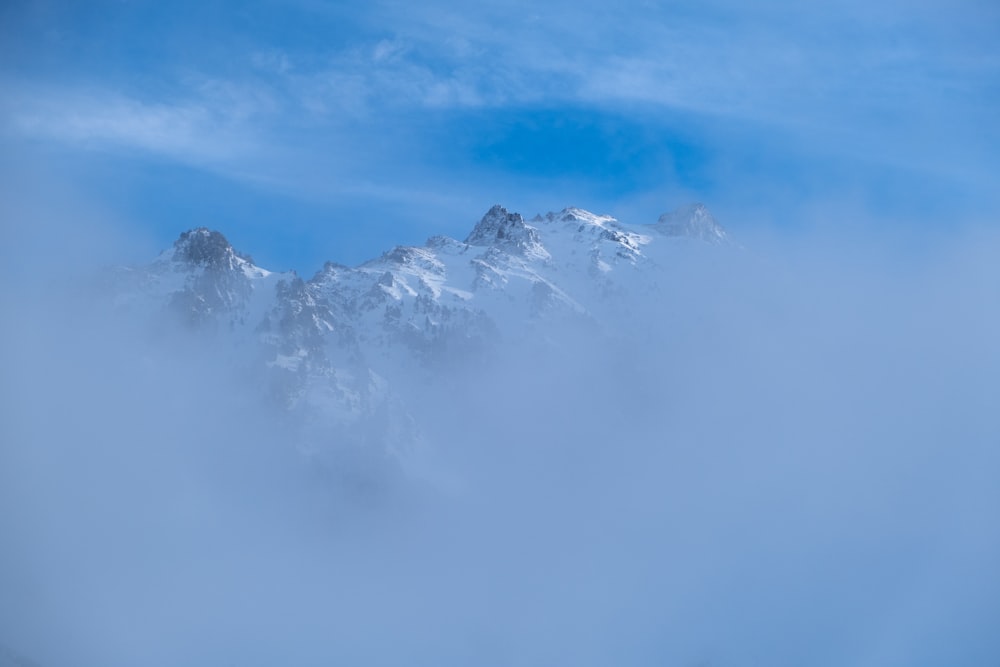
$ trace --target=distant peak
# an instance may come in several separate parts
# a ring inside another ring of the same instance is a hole
[[[465,240],[465,244],[480,246],[489,246],[499,243],[507,245],[512,245],[520,249],[525,249],[529,246],[538,244],[539,240],[535,229],[527,225],[520,213],[511,213],[501,205],[497,204],[490,208],[473,230]]]
[[[503,239],[503,230],[524,225],[523,217],[517,213],[511,213],[501,205],[497,204],[489,209],[464,241],[471,245],[489,245],[498,238],[498,233]]]
[[[235,251],[224,235],[220,232],[203,227],[199,227],[183,232],[175,242],[173,257],[175,261],[182,261],[194,266],[200,266],[210,268],[232,268],[241,263],[252,263],[252,259]]]
[[[611,216],[603,215],[598,215],[584,209],[571,206],[564,209],[558,212],[550,212],[545,215],[544,219],[550,222],[554,221],[569,222],[579,222],[592,224],[602,226],[611,223],[617,223],[617,220]],[[539,221],[544,220],[539,216]]]
[[[729,241],[727,232],[718,223],[704,205],[700,203],[692,203],[660,216],[654,227],[666,236],[670,237],[691,238],[713,243],[725,243]]]

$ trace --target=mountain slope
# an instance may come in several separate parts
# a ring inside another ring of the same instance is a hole
[[[499,344],[544,349],[556,329],[614,332],[628,293],[654,294],[665,264],[686,251],[690,241],[726,244],[727,235],[701,204],[663,215],[654,225],[634,225],[572,207],[528,220],[497,205],[488,210],[463,241],[437,235],[420,247],[397,247],[354,268],[329,262],[307,281],[292,273],[274,273],[255,265],[250,257],[234,250],[221,233],[202,228],[185,231],[174,244],[148,265],[118,269],[115,278],[115,304],[143,318],[215,336],[268,403],[291,415],[301,427],[300,446],[312,452],[323,452],[329,443],[371,446],[398,454],[420,440],[420,425],[405,405],[423,383],[457,368],[471,369],[487,361]]]

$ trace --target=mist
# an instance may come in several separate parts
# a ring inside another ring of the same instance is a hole
[[[690,248],[666,266],[656,286],[621,296],[611,326],[589,332],[550,323],[535,338],[499,344],[483,361],[431,373],[403,396],[421,420],[424,441],[404,463],[354,455],[318,462],[301,451],[298,431],[278,411],[261,407],[257,387],[229,361],[221,340],[133,321],[88,299],[87,277],[100,270],[54,243],[30,281],[21,269],[4,281],[0,440],[0,640],[0,662],[48,667],[154,667],[180,665],[713,665],[987,665],[1000,657],[995,621],[1000,615],[1000,483],[1000,396],[999,237],[972,225],[941,237],[900,241],[819,225],[792,238],[746,238],[741,249]],[[106,240],[116,248],[144,248],[142,240],[119,238],[110,224]],[[10,241],[35,232],[4,227]],[[49,220],[46,235],[65,226]]]

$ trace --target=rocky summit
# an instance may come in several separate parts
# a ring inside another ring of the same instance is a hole
[[[694,204],[663,215],[653,224],[634,225],[573,207],[525,219],[497,204],[488,210],[463,241],[437,235],[419,247],[399,246],[353,268],[329,262],[307,280],[291,272],[274,272],[255,265],[250,256],[233,249],[222,233],[204,228],[183,232],[173,246],[146,265],[119,268],[112,292],[115,304],[134,315],[213,336],[260,388],[261,400],[309,425],[312,440],[359,443],[394,456],[420,441],[420,425],[409,405],[414,389],[431,376],[487,362],[498,345],[538,350],[555,344],[555,331],[595,331],[613,335],[630,293],[654,295],[667,267],[692,251],[691,241],[708,247],[728,244],[728,235],[702,204]],[[308,446],[322,451],[322,441]]]

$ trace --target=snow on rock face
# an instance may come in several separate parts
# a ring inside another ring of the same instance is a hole
[[[574,223],[599,227],[612,226],[616,226],[619,224],[617,220],[610,216],[606,216],[596,215],[588,211],[575,207],[568,207],[557,213],[549,212],[544,217],[536,216],[535,220],[540,222],[543,221],[552,222],[557,221],[567,223]]]
[[[725,243],[729,242],[728,235],[702,203],[695,203],[661,215],[657,222],[653,227],[665,236],[695,239],[712,243]]]
[[[235,251],[222,233],[204,228],[197,228],[182,233],[169,252],[162,254],[159,263],[168,265],[170,271],[183,277],[183,286],[170,294],[170,306],[193,326],[216,325],[222,318],[231,327],[245,325],[254,290],[253,281],[269,276],[269,272],[254,266],[250,258]]]
[[[466,239],[465,243],[475,246],[488,246],[499,245],[507,249],[512,249],[522,252],[539,248],[541,243],[536,229],[527,225],[519,213],[510,213],[503,207],[495,204],[483,217]]]
[[[328,262],[314,277],[305,283],[293,275],[273,274],[254,265],[249,257],[234,250],[222,233],[203,228],[188,230],[144,272],[156,288],[146,293],[149,300],[162,299],[192,323],[221,322],[268,339],[269,344],[286,351],[306,345],[315,362],[323,349],[356,345],[351,357],[414,356],[425,362],[447,356],[449,347],[459,341],[524,335],[526,323],[573,313],[589,317],[631,284],[651,263],[648,247],[662,236],[723,243],[729,238],[703,205],[693,204],[664,215],[653,225],[633,226],[574,207],[536,217],[528,224],[520,214],[496,205],[489,209],[463,242],[438,235],[421,247],[397,246],[377,258],[353,268]],[[279,343],[274,332],[284,329],[281,335],[296,340]],[[294,336],[288,325],[295,321]],[[317,344],[320,339],[337,343]]]
[[[175,321],[195,329],[222,329],[236,332],[256,324],[265,310],[269,309],[274,284],[283,277],[255,266],[250,257],[237,252],[221,233],[203,227],[183,232],[172,246],[164,251],[150,265],[134,267],[121,267],[115,270],[117,277],[110,285],[111,294],[122,309],[153,315],[168,313]]]
[[[251,257],[235,250],[221,232],[202,227],[183,232],[173,246],[171,257],[172,261],[216,272],[239,272],[250,278],[265,277],[269,272],[254,265]]]
[[[256,267],[248,256],[237,252],[221,233],[204,228],[188,230],[151,264],[121,272],[126,278],[114,298],[126,293],[125,304],[150,303],[143,313],[165,312],[187,323],[231,337],[230,347],[254,372],[281,410],[309,413],[312,423],[334,424],[330,441],[387,428],[395,433],[396,444],[416,437],[414,422],[392,387],[415,383],[414,375],[437,373],[488,358],[495,345],[539,342],[549,322],[613,329],[618,298],[632,289],[654,290],[657,264],[647,251],[664,237],[680,237],[720,244],[728,238],[703,205],[696,204],[662,216],[654,225],[631,226],[575,207],[536,217],[528,225],[522,216],[497,205],[488,210],[464,241],[434,236],[422,247],[399,246],[354,268],[328,262],[308,281]]]
[[[203,228],[197,228],[182,233],[174,245],[175,252],[173,257],[177,261],[184,261],[194,266],[200,266],[216,269],[231,269],[236,268],[236,253],[225,237],[220,232]]]

